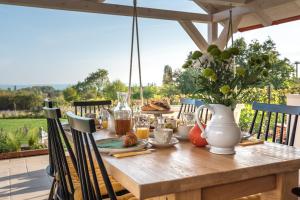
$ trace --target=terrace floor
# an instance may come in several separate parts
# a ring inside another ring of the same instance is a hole
[[[51,177],[48,176],[45,169],[49,162],[49,158],[47,154],[46,156],[41,156],[22,158],[16,159],[0,160],[0,200],[46,200],[51,186]]]

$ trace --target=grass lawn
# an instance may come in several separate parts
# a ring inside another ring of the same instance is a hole
[[[47,127],[46,119],[0,119],[0,129],[2,129],[2,127],[5,131],[12,132],[10,131],[15,131],[20,128],[22,128],[25,126],[30,129],[35,128],[43,127],[45,131]]]

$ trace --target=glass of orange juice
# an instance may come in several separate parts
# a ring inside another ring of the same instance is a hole
[[[102,109],[100,113],[100,121],[102,122],[100,122],[103,129],[107,129],[108,127],[109,112],[105,109]]]
[[[139,115],[135,117],[135,132],[138,139],[148,139],[150,131],[150,121],[148,116],[146,115]]]

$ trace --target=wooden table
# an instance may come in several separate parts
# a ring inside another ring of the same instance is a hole
[[[193,200],[228,200],[249,195],[264,192],[261,199],[284,200],[296,200],[297,198],[291,194],[291,188],[298,186],[298,170],[300,167],[300,150],[295,148],[282,145],[269,143],[244,147],[236,147],[236,155],[218,155],[210,153],[207,148],[198,148],[187,142],[182,142],[173,148],[164,149],[160,149],[151,154],[137,156],[118,159],[107,155],[102,155],[112,176],[137,197],[141,199],[162,200],[160,199]],[[101,131],[94,134],[96,140],[114,136],[106,131]]]

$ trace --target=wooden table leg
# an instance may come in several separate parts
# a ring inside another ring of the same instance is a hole
[[[189,191],[178,193],[175,194],[175,200],[201,200],[202,198],[201,194],[201,190],[195,190],[193,191]]]
[[[297,197],[291,193],[291,189],[297,186],[298,186],[298,174],[299,174],[298,170],[296,171],[280,174],[278,174],[276,179],[276,190],[275,190],[268,192],[262,194],[261,199],[264,200],[297,200]]]

